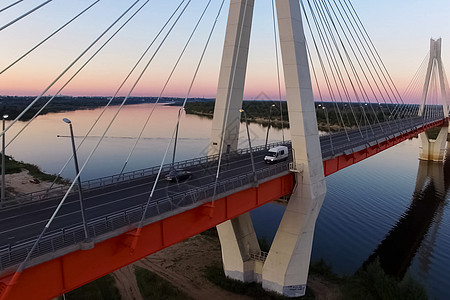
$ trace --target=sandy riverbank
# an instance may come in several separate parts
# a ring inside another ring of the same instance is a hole
[[[43,181],[38,181],[32,176],[31,176],[27,170],[25,170],[19,173],[7,174],[5,176],[5,183],[6,183],[5,187],[6,197],[14,197],[15,195],[26,194],[39,191],[46,190],[51,186],[51,182]],[[58,184],[54,184],[53,187],[58,187],[63,185]]]
[[[204,270],[207,266],[222,262],[220,246],[218,237],[206,235],[197,235],[186,240],[158,252],[112,273],[122,297],[122,299],[143,299],[140,294],[134,274],[134,270],[135,266],[143,267],[157,274],[177,287],[192,298],[200,300],[220,299],[246,300],[251,298],[247,296],[234,294],[218,287],[204,277]],[[334,284],[328,282],[322,278],[315,276],[309,276],[308,283],[308,288],[312,289],[315,295],[315,299],[324,300],[334,300],[339,298],[339,288]]]

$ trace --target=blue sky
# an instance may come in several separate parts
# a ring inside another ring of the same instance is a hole
[[[443,37],[443,64],[448,68],[450,57],[450,2],[441,0],[421,1],[354,0],[353,3],[400,91],[404,90],[428,51],[430,37]],[[72,24],[11,69],[0,75],[0,94],[35,95],[41,93],[53,80],[67,66],[118,16],[135,0],[102,0],[76,22]],[[142,11],[80,74],[62,93],[74,95],[112,95],[128,72],[179,1],[151,0]],[[59,26],[95,0],[54,0],[46,6],[17,23],[0,32],[0,69],[4,67],[44,38]],[[276,98],[277,92],[275,57],[272,27],[271,0],[256,0],[245,95],[248,100],[254,98],[261,92]],[[141,96],[159,94],[177,56],[207,1],[203,0],[194,0],[155,58],[133,94]],[[167,89],[166,96],[185,96],[202,49],[221,1],[213,0],[199,30],[174,76]],[[202,97],[214,97],[216,88],[229,0],[227,0],[221,15],[191,95]],[[12,8],[0,13],[0,26],[33,7],[43,2],[43,0],[26,0]],[[0,9],[15,1],[3,0]],[[121,94],[127,94],[132,84],[128,83]],[[57,85],[47,93],[54,92],[61,84]]]

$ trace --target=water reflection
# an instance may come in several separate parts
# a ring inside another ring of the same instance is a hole
[[[420,268],[423,274],[427,274],[430,268],[431,258],[438,230],[444,211],[446,194],[450,185],[450,154],[443,163],[425,161],[419,161],[415,190],[409,207],[375,250],[363,264],[364,266],[378,258],[382,268],[388,274],[396,277],[402,279],[408,270],[417,253],[420,264]]]

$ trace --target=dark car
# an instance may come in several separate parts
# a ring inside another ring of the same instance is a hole
[[[166,180],[172,182],[177,182],[189,179],[192,175],[192,172],[186,170],[180,169],[171,169],[167,175],[165,177]]]

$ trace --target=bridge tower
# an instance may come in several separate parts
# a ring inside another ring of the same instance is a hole
[[[305,294],[315,223],[326,193],[326,189],[318,130],[306,48],[306,42],[302,22],[299,0],[277,0],[276,5],[289,115],[292,146],[295,155],[293,163],[300,172],[295,174],[296,186],[293,192],[265,262],[252,261],[249,254],[260,250],[251,219],[248,213],[223,223],[217,226],[222,249],[222,255],[225,273],[229,277],[243,281],[261,281],[264,288],[291,297],[301,296]],[[226,152],[236,150],[240,120],[239,111],[242,103],[252,19],[254,0],[232,0],[230,6],[212,128],[210,154],[217,154],[221,151]]]
[[[448,119],[448,105],[443,65],[441,57],[441,38],[435,40],[430,38],[430,52],[429,59],[423,91],[421,100],[422,100],[419,112],[420,117],[424,112],[425,102],[429,94],[430,84],[433,72],[437,71],[440,83],[441,95],[444,117]],[[426,132],[420,133],[419,135],[422,142],[421,151],[419,157],[422,160],[443,161],[446,148],[446,145],[449,129],[447,121],[446,125],[441,128],[436,140],[431,140]]]

